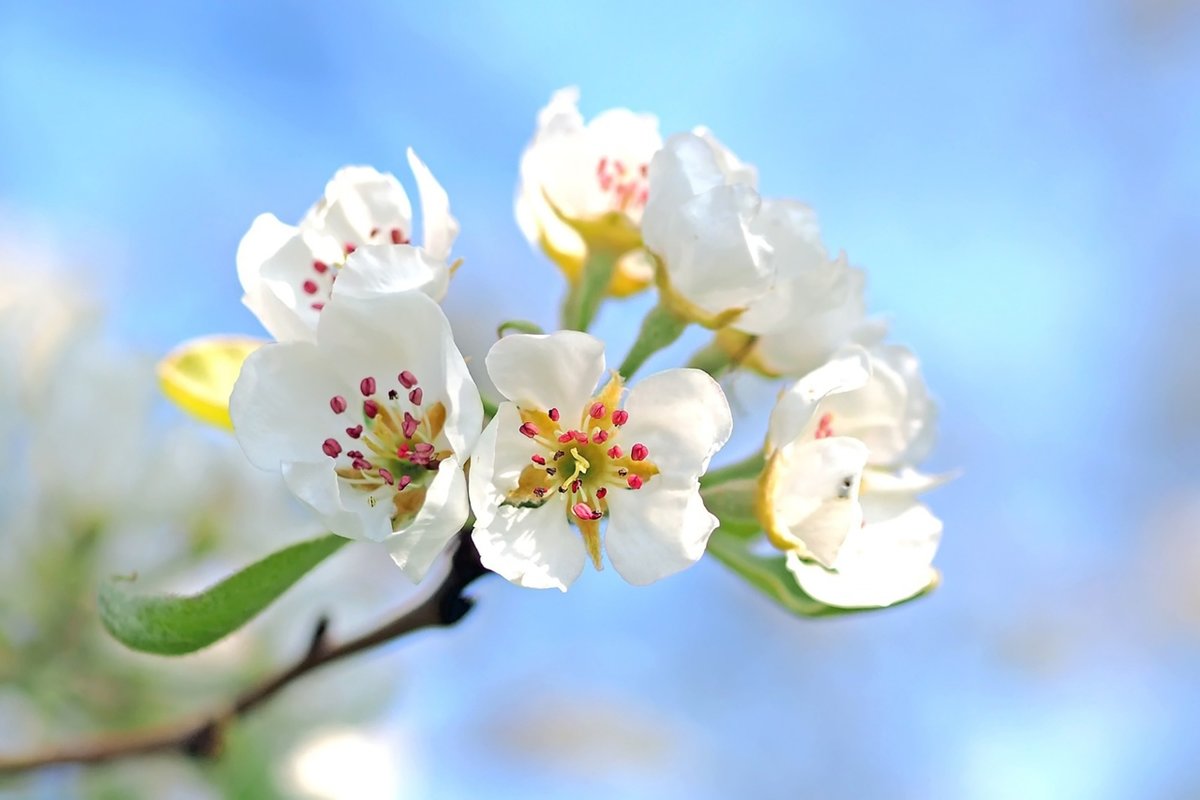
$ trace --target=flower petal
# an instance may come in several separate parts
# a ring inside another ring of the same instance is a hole
[[[469,515],[469,510],[466,481],[462,466],[458,459],[452,457],[441,461],[436,475],[428,487],[424,503],[412,523],[387,539],[385,544],[393,560],[413,581],[420,581],[448,543],[463,526]]]
[[[329,461],[320,448],[326,436],[336,435],[338,420],[329,408],[329,397],[346,394],[349,386],[329,365],[316,346],[306,342],[267,344],[247,357],[230,398],[229,409],[236,436],[249,460],[262,469],[277,469],[281,463]]]
[[[776,546],[804,549],[823,564],[832,564],[847,536],[861,525],[863,511],[859,502],[860,481],[868,456],[867,448],[859,441],[846,437],[832,437],[814,441],[800,440],[779,449],[768,463],[762,498],[765,527]]]
[[[243,302],[255,315],[267,331],[278,341],[312,341],[318,313],[311,307],[312,299],[304,295],[302,288],[305,282],[313,277],[312,265],[315,260],[333,263],[341,257],[340,249],[315,232],[283,224],[271,214],[258,216],[240,243],[237,254],[237,271],[244,291]]]
[[[640,381],[631,389],[624,406],[629,415],[628,421],[621,430],[621,442],[645,444],[650,452],[650,458],[658,467],[661,473],[676,478],[698,478],[706,470],[710,459],[727,443],[732,431],[732,418],[727,400],[718,383],[706,373],[695,369],[672,369],[652,375]]]
[[[191,340],[179,345],[158,364],[158,376],[164,394],[187,413],[211,425],[233,430],[229,414],[229,399],[244,362],[249,355],[265,344],[263,340],[231,336],[211,336]]]
[[[605,370],[604,347],[600,340],[585,333],[573,331],[560,331],[549,335],[516,334],[503,337],[492,346],[485,360],[488,373],[496,387],[505,397],[523,407],[545,410],[557,406],[565,415],[578,413],[591,396]]]
[[[511,469],[500,462],[513,460],[496,442],[518,417],[515,406],[503,403],[497,416],[485,429],[472,456],[469,484],[471,505],[477,517],[473,538],[484,565],[514,583],[531,588],[558,588],[564,591],[583,571],[586,555],[581,536],[568,525],[564,504],[555,498],[536,508],[501,505],[505,499],[504,491],[516,483]]]
[[[924,590],[937,580],[937,572],[931,565],[944,526],[925,506],[910,500],[906,503],[891,505],[881,518],[875,516],[875,510],[868,504],[868,517],[873,519],[847,539],[832,572],[789,553],[788,566],[803,589],[814,598],[829,605],[850,608],[887,606],[909,598]]]
[[[822,413],[832,413],[832,429],[839,434],[861,439],[871,449],[871,465],[883,468],[894,468],[913,463],[926,455],[933,444],[936,408],[930,399],[921,376],[917,359],[907,348],[896,346],[878,347],[870,352],[871,378],[855,391],[829,397],[821,406]]]
[[[337,477],[333,460],[327,458],[324,462],[310,463],[297,462],[284,464],[282,470],[284,481],[291,492],[314,512],[330,531],[351,539],[384,542],[393,532],[390,496],[386,498],[389,502],[370,503],[368,494],[344,487]]]
[[[410,291],[363,297],[346,296],[335,290],[335,295],[322,313],[318,331],[318,342],[326,359],[348,384],[356,387],[364,377],[373,377],[380,382],[393,382],[402,369],[415,374],[425,394],[424,403],[445,402],[447,415],[445,430],[453,451],[461,455],[469,452],[482,426],[482,405],[478,391],[454,342],[449,322],[436,302],[420,292]]]
[[[407,245],[384,244],[358,247],[348,258],[340,271],[335,290],[339,295],[363,297],[392,292],[420,291],[439,303],[444,299],[449,285],[450,274],[448,266],[439,258],[433,257],[422,249]]]
[[[429,169],[415,154],[411,147],[407,149],[407,159],[416,181],[420,201],[423,226],[422,246],[434,259],[447,260],[453,244],[460,230],[459,222],[451,215],[448,195]]]
[[[710,535],[719,523],[718,519],[707,511],[700,496],[698,481],[679,481],[656,478],[638,490],[614,490],[608,494],[609,518],[605,539],[605,547],[611,564],[625,580],[636,585],[645,585],[689,567],[703,555]]]
[[[301,227],[311,226],[334,237],[339,245],[352,244],[357,246],[367,243],[372,237],[372,231],[399,228],[411,239],[412,229],[412,208],[407,194],[395,176],[367,166],[348,166],[339,170],[327,184],[324,197],[309,211]]]
[[[831,395],[853,391],[865,385],[870,378],[870,360],[865,350],[855,347],[846,349],[823,366],[806,375],[781,394],[771,414],[768,431],[768,449],[777,449],[802,436],[815,424],[815,412],[824,400]]]

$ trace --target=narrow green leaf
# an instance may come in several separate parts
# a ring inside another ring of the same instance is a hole
[[[290,546],[268,556],[195,596],[144,595],[131,591],[132,578],[116,578],[101,585],[98,600],[101,621],[112,636],[133,650],[164,655],[180,655],[196,651],[212,644],[236,630],[259,613],[310,570],[349,540],[330,534]]]
[[[711,535],[707,551],[758,590],[792,613],[805,617],[827,617],[882,610],[877,608],[843,608],[827,605],[813,598],[803,591],[787,567],[785,556],[760,556],[749,551],[750,542],[739,532],[728,532],[720,528]],[[931,591],[932,587],[901,603],[906,603]]]

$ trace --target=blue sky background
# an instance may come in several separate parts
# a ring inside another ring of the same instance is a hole
[[[525,244],[511,216],[517,161],[539,110],[556,87],[579,84],[586,114],[617,105],[657,113],[667,133],[704,123],[759,170],[764,194],[795,196],[816,206],[827,242],[869,270],[869,304],[893,319],[893,338],[914,347],[942,404],[942,441],[931,466],[964,469],[964,478],[930,497],[946,524],[940,592],[905,608],[826,623],[788,618],[710,562],[648,589],[631,589],[610,573],[588,574],[569,594],[524,592],[493,580],[464,627],[389,653],[405,679],[391,715],[420,744],[423,782],[431,796],[724,797],[1098,798],[1190,796],[1200,790],[1194,751],[1200,667],[1200,411],[1197,304],[1200,300],[1200,19],[1187,0],[985,4],[768,2],[728,7],[690,3],[345,5],[187,2],[47,3],[0,3],[0,208],[6,224],[46,236],[108,296],[118,336],[151,353],[203,332],[259,330],[242,306],[232,259],[240,236],[261,211],[297,220],[339,165],[364,162],[405,175],[404,147],[412,145],[447,188],[463,230],[455,251],[466,260],[447,305],[467,351],[481,358],[496,321],[519,316],[551,324],[560,296],[553,268]],[[607,307],[598,328],[619,358],[649,298]]]

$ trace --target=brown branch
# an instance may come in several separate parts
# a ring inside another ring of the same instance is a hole
[[[328,618],[319,619],[306,654],[293,665],[243,692],[227,707],[200,717],[164,726],[125,733],[106,734],[94,740],[14,757],[0,756],[0,775],[12,775],[56,764],[95,764],[149,754],[173,752],[196,758],[213,758],[221,753],[226,728],[232,723],[263,705],[290,684],[318,668],[426,628],[451,626],[461,620],[472,607],[472,600],[462,594],[472,582],[488,572],[482,565],[467,530],[459,534],[447,575],[433,591],[415,606],[374,630],[338,645],[327,642]]]

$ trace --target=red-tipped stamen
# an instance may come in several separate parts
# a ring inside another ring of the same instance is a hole
[[[534,438],[538,435],[539,431],[536,425],[525,421],[519,428],[520,433],[529,438]]]
[[[336,440],[332,438],[328,438],[323,442],[322,449],[325,454],[331,458],[335,458],[340,454],[342,449],[340,443]]]
[[[360,382],[360,390],[363,396],[369,397],[375,394],[377,387],[376,380],[372,377],[365,377]]]
[[[418,381],[415,375],[408,370],[404,370],[398,374],[398,380],[405,389],[411,389],[417,385]]]
[[[343,396],[338,395],[331,398],[330,401],[330,406],[334,413],[343,413],[348,408],[348,404],[346,400]]]
[[[630,489],[636,490],[642,488],[643,484],[643,479],[637,475],[629,475],[627,478],[627,483]]]
[[[616,426],[622,426],[629,420],[629,413],[623,409],[618,409],[613,412],[612,417],[613,424]]]
[[[643,444],[639,443],[635,443],[631,449],[630,456],[633,461],[642,461],[646,459],[648,455],[648,448]]]

